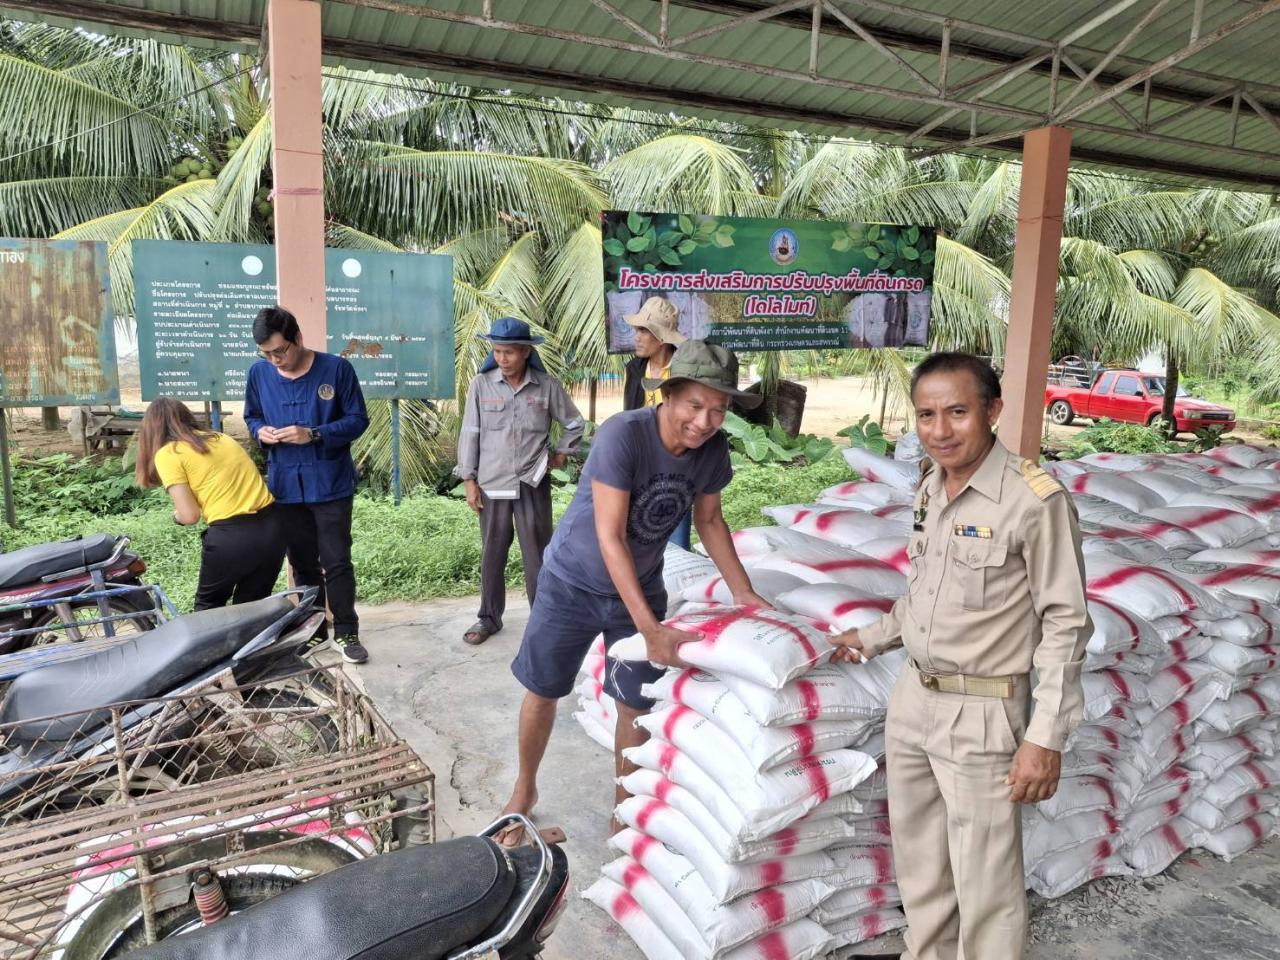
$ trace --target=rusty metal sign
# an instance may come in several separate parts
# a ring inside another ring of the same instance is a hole
[[[119,393],[106,243],[58,240],[0,239],[0,406],[47,406],[119,402]]]

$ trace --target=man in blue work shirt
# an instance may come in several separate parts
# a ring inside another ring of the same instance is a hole
[[[351,560],[352,508],[357,476],[349,445],[369,426],[365,403],[355,370],[346,358],[305,348],[296,317],[279,306],[261,309],[254,321],[253,334],[261,358],[248,372],[244,413],[251,435],[268,451],[268,486],[275,499],[286,533],[287,554],[297,585],[320,587],[319,603],[327,601],[333,620],[333,643],[348,663],[364,663],[369,657],[358,636],[355,576]]]

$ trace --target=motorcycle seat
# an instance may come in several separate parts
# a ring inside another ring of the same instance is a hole
[[[0,708],[0,724],[8,725],[8,741],[31,744],[43,740],[66,741],[109,720],[109,713],[95,709],[121,702],[169,695],[185,681],[218,662],[227,659],[252,638],[293,609],[289,598],[277,596],[241,605],[205,610],[188,614],[88,655],[31,670],[15,678]],[[37,719],[65,713],[69,716],[53,719]]]
[[[39,582],[44,576],[90,566],[107,560],[114,551],[119,537],[107,534],[95,534],[86,537],[36,545],[5,553],[0,553],[0,589],[9,589]]]
[[[474,944],[499,917],[514,892],[515,872],[502,850],[488,838],[469,836],[432,845],[413,847],[351,863],[208,926],[130,953],[130,960],[242,960],[267,957],[278,960],[438,960],[462,947]]]

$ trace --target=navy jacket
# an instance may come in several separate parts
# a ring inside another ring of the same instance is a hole
[[[262,426],[282,427],[297,425],[312,428],[320,441],[310,445],[280,444],[263,445],[268,457],[268,487],[278,503],[318,503],[350,497],[355,493],[356,472],[349,445],[365,431],[369,423],[364,399],[355,370],[345,358],[316,351],[310,371],[294,381],[280,375],[266,359],[255,362],[248,372],[244,412],[246,423],[255,441]]]

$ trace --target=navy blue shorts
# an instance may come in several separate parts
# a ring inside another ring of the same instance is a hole
[[[623,601],[618,596],[604,596],[584,590],[562,580],[544,566],[538,579],[536,596],[518,653],[511,666],[513,674],[528,691],[548,699],[558,699],[572,693],[575,679],[596,636],[603,633],[606,649],[620,639],[636,634],[637,630]],[[641,687],[660,678],[665,670],[646,663],[609,662],[604,685],[606,692],[622,703],[636,710],[649,710],[655,702],[641,695]],[[659,619],[664,618],[668,600],[660,578],[655,589],[651,586],[645,595],[650,608]]]

